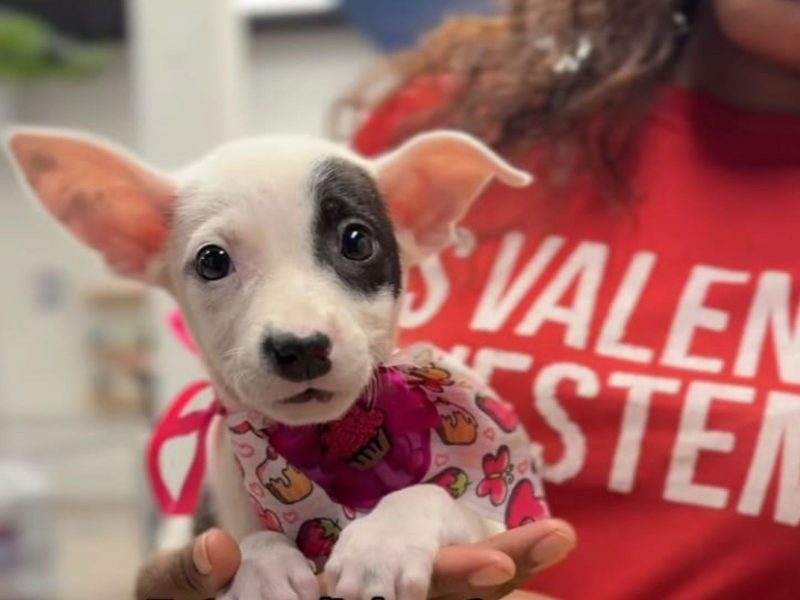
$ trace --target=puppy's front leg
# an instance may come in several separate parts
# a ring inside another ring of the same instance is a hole
[[[319,586],[309,562],[290,539],[281,533],[263,530],[263,526],[257,518],[249,497],[243,486],[224,428],[216,427],[210,439],[210,483],[216,505],[216,512],[222,526],[230,531],[239,541],[242,554],[242,563],[229,590],[219,598],[223,600],[319,600]]]
[[[485,521],[476,514],[455,502],[452,497],[439,486],[424,484],[397,491],[383,498],[369,515],[350,524],[343,531],[326,566],[325,573],[333,597],[349,600],[370,600],[375,597],[382,597],[386,600],[422,600],[426,598],[435,558],[439,550],[446,545],[475,542],[485,538],[489,533]]]
[[[220,600],[319,600],[320,596],[318,582],[307,560],[292,542],[282,533],[262,531],[247,536],[241,543],[242,563],[228,592],[223,595]]]

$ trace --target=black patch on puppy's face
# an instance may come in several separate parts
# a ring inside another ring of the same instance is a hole
[[[392,224],[379,191],[372,177],[359,166],[341,158],[329,158],[318,165],[312,175],[312,192],[315,205],[315,214],[313,226],[314,251],[317,262],[324,267],[330,269],[350,288],[364,295],[371,295],[387,289],[396,297],[400,294],[402,278],[399,251]],[[362,227],[371,238],[373,251],[371,256],[364,260],[351,260],[342,253],[342,237],[349,226]]]

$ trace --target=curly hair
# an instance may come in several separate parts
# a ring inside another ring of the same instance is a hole
[[[337,116],[347,113],[363,116],[397,91],[415,82],[445,77],[456,84],[446,103],[426,113],[411,116],[393,133],[393,144],[425,129],[446,126],[470,132],[507,154],[544,142],[549,151],[551,172],[565,173],[580,164],[589,167],[602,178],[613,195],[629,194],[619,164],[657,84],[665,77],[674,61],[703,0],[507,0],[507,11],[499,17],[459,17],[446,22],[412,50],[394,57],[375,71],[366,75],[335,109]]]

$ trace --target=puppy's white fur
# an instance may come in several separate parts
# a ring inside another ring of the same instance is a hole
[[[377,180],[393,214],[407,215],[408,222],[394,222],[405,268],[451,241],[454,223],[493,176],[515,186],[528,185],[530,176],[514,169],[477,142],[461,134],[445,132],[421,136],[394,153],[370,162],[342,147],[312,138],[260,138],[228,144],[170,178],[157,173],[105,143],[58,131],[23,129],[9,135],[9,148],[25,184],[76,235],[104,254],[120,271],[166,288],[176,298],[198,345],[220,399],[229,407],[247,407],[288,425],[330,421],[344,414],[367,384],[375,368],[394,348],[399,299],[389,288],[367,295],[356,293],[315,259],[310,225],[314,212],[309,179],[320,162],[335,157],[358,166]],[[345,527],[326,568],[331,594],[353,600],[382,596],[388,600],[418,600],[425,597],[436,552],[444,545],[477,541],[502,528],[463,508],[438,486],[419,485],[390,494],[368,515]],[[215,426],[210,437],[209,479],[220,523],[241,541],[244,563],[225,599],[317,600],[319,592],[309,563],[287,537],[263,530],[240,479],[225,427]],[[313,381],[289,382],[263,366],[262,345],[265,332],[273,330],[305,335],[321,330],[332,339],[331,371]],[[145,222],[157,236],[160,227],[168,229],[163,245],[141,266],[142,249],[134,244],[128,257],[113,234],[126,242],[151,239],[112,213],[131,202],[150,203],[143,220],[165,218],[165,223]],[[197,251],[208,244],[221,245],[234,259],[235,271],[219,281],[201,281],[191,272]],[[437,202],[446,203],[436,227],[416,230],[414,213],[427,210]],[[312,387],[333,393],[331,401],[288,404],[281,401]],[[393,203],[420,201],[418,208],[393,211]],[[111,215],[99,202],[113,203]],[[110,236],[97,227],[111,228]]]

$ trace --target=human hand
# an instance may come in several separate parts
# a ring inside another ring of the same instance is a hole
[[[439,600],[460,600],[479,597],[483,600],[496,600],[514,592],[536,574],[563,560],[576,546],[576,535],[573,528],[566,522],[556,519],[545,519],[504,532],[477,544],[445,547],[439,554],[434,569],[434,575],[429,597]]]
[[[208,600],[226,588],[239,568],[241,561],[240,547],[229,533],[213,528],[200,536],[191,544],[181,549],[159,553],[149,558],[138,572],[136,584],[136,600],[170,599],[175,600]]]
[[[526,525],[500,534],[477,544],[446,547],[440,552],[434,567],[434,575],[429,596],[438,600],[446,600],[479,597],[485,600],[494,600],[508,595],[537,573],[563,560],[575,546],[577,536],[570,525],[557,519],[548,519]],[[136,600],[150,600],[168,598],[175,600],[205,600],[224,590],[233,578],[240,565],[241,557],[239,546],[231,536],[223,531],[212,529],[183,549],[156,554],[143,565],[137,576]]]

